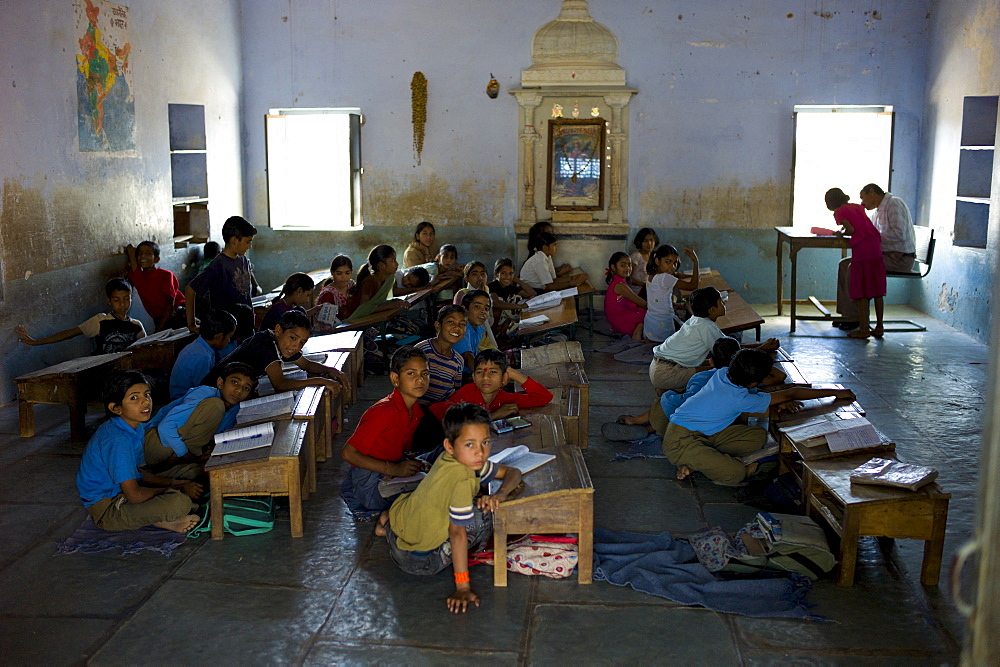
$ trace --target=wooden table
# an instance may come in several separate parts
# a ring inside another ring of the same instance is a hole
[[[725,335],[755,328],[756,341],[760,341],[761,335],[761,326],[765,320],[735,292],[729,290],[728,298],[725,302],[727,314],[718,319],[716,323]]]
[[[790,332],[796,331],[796,319],[827,319],[826,316],[796,316],[797,264],[797,253],[803,248],[840,248],[842,256],[846,256],[846,250],[849,246],[849,237],[833,235],[829,236],[821,236],[813,234],[804,228],[790,227],[774,227],[777,234],[776,258],[777,270],[777,314],[781,317],[783,310],[782,292],[783,288],[783,244],[787,243],[789,247],[789,256],[791,264],[790,289]]]
[[[136,346],[129,349],[132,355],[128,362],[131,368],[142,370],[154,369],[170,372],[181,350],[193,341],[196,336],[193,332],[187,332],[187,334],[175,339],[158,341]]]
[[[575,327],[578,321],[578,317],[576,309],[575,297],[565,297],[558,304],[530,312],[522,311],[522,319],[543,315],[549,318],[548,322],[525,328],[519,328],[516,332],[517,337],[527,337],[564,327]]]
[[[274,441],[270,447],[244,451],[223,456],[211,456],[204,469],[209,474],[211,523],[211,536],[213,540],[223,539],[223,498],[227,496],[281,495],[289,497],[291,537],[301,537],[303,533],[302,510],[301,505],[304,489],[308,489],[308,460],[312,455],[305,443],[307,422],[286,420],[276,422]]]
[[[588,303],[588,329],[592,334],[594,330],[594,297],[597,291],[589,280],[578,286],[578,293],[574,296],[574,300],[581,298],[586,298]]]
[[[68,404],[70,413],[71,438],[75,441],[84,440],[86,434],[85,421],[87,398],[92,397],[99,401],[105,374],[113,370],[128,367],[129,351],[73,359],[14,378],[18,393],[19,427],[21,437],[32,437],[35,433],[33,406],[37,403],[50,404]]]
[[[319,336],[311,337],[303,347],[302,354],[309,354],[336,351],[345,351],[351,353],[351,376],[353,388],[348,399],[348,404],[356,403],[358,387],[364,385],[364,364],[363,331],[355,330],[349,330]]]
[[[935,482],[915,491],[878,486],[851,484],[850,478],[851,471],[872,457],[864,455],[821,461],[807,461],[804,465],[804,489],[808,499],[807,515],[824,520],[840,537],[839,569],[837,584],[841,586],[853,586],[859,536],[917,539],[925,541],[920,582],[927,586],[938,585],[950,494],[945,493]]]
[[[581,449],[586,448],[588,442],[589,412],[589,382],[582,362],[574,362],[570,361],[548,364],[531,368],[521,368],[522,372],[552,391],[560,387],[575,387],[579,393],[578,403],[579,407],[579,430],[582,430],[582,437],[578,437],[577,441],[581,443]]]
[[[560,444],[537,446],[557,436],[561,421],[557,418],[548,417],[534,422],[531,427],[500,435],[494,441],[494,450],[499,451],[518,444],[526,444],[533,451],[556,455],[555,459],[526,474],[523,479],[523,488],[511,498],[500,504],[494,514],[494,586],[507,585],[506,550],[508,535],[524,533],[575,533],[579,536],[578,584],[592,584],[593,552],[593,485],[581,451],[578,447]]]
[[[531,421],[537,416],[545,415],[559,417],[562,423],[566,443],[578,446],[582,449],[586,449],[588,442],[588,423],[584,413],[581,388],[577,386],[557,386],[550,389],[553,395],[553,399],[548,405],[533,408],[519,409],[518,414]]]

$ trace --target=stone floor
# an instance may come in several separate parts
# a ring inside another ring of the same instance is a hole
[[[368,525],[353,525],[336,491],[344,466],[336,460],[320,466],[319,492],[305,504],[305,538],[290,539],[286,511],[272,533],[254,537],[189,540],[170,559],[157,555],[55,555],[56,542],[70,534],[84,516],[73,483],[83,444],[69,443],[65,411],[56,407],[38,407],[38,436],[19,439],[15,406],[0,407],[0,652],[4,664],[179,664],[480,663],[514,664],[644,662],[702,664],[956,664],[964,627],[944,588],[923,588],[919,582],[921,543],[863,541],[855,587],[838,589],[830,580],[817,583],[809,598],[831,623],[745,618],[677,606],[660,599],[602,583],[580,587],[574,579],[558,581],[512,575],[508,589],[492,588],[490,567],[473,567],[472,582],[483,604],[465,615],[448,615],[444,602],[451,589],[450,575],[414,579],[398,571]],[[851,341],[827,326],[804,324],[788,338],[788,319],[774,317],[774,305],[759,308],[768,321],[763,334],[778,336],[813,382],[842,382],[854,390],[873,422],[899,443],[898,451],[910,460],[939,466],[941,483],[952,495],[945,563],[970,534],[974,515],[977,464],[989,349],[932,319],[901,307],[894,309],[925,322],[928,332],[889,334],[884,341]],[[592,383],[590,441],[586,457],[595,486],[595,524],[609,528],[684,534],[715,524],[734,531],[756,511],[736,501],[734,492],[699,479],[678,482],[666,460],[608,462],[619,447],[600,438],[600,422],[648,404],[651,393],[644,367],[619,364],[605,354],[587,353],[587,369]],[[388,390],[386,378],[370,378],[348,416],[351,421]],[[587,351],[607,341],[580,331]],[[91,427],[99,423],[97,409],[91,409]]]

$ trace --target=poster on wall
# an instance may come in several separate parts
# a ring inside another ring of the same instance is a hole
[[[101,0],[74,0],[74,36],[77,41],[76,51],[79,143],[81,151],[135,151],[135,114],[132,73],[130,65],[129,8]]]

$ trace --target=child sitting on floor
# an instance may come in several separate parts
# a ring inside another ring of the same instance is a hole
[[[520,274],[522,280],[535,289],[541,291],[560,290],[581,285],[589,279],[586,273],[572,273],[573,269],[569,264],[564,264],[557,268],[553,265],[553,259],[558,249],[558,241],[555,236],[547,232],[541,232],[536,237],[534,242],[536,246],[535,252],[523,263]]]
[[[410,346],[403,346],[392,355],[389,378],[394,388],[391,394],[372,405],[362,416],[354,432],[342,449],[341,456],[351,466],[341,486],[340,494],[357,521],[371,519],[390,506],[394,497],[383,498],[377,485],[382,477],[407,477],[425,469],[424,461],[404,458],[411,448],[413,435],[424,412],[416,402],[427,391],[429,376],[426,357],[422,351]]]
[[[641,298],[629,287],[628,280],[632,270],[632,262],[627,254],[619,251],[610,256],[606,277],[608,286],[604,300],[604,313],[612,332],[628,336],[633,340],[643,340],[643,327],[647,304],[645,300]]]
[[[198,265],[198,269],[197,274],[203,272],[208,266],[220,253],[222,249],[216,241],[207,241],[203,247],[203,256]]]
[[[519,408],[533,408],[548,404],[553,398],[552,393],[538,382],[526,376],[517,369],[509,368],[506,355],[497,349],[487,349],[479,352],[474,358],[473,382],[463,386],[446,400],[432,405],[430,411],[441,420],[450,406],[460,403],[471,403],[483,406],[489,410],[491,419],[499,419],[516,415]],[[511,380],[522,385],[524,392],[508,392],[502,388]]]
[[[268,329],[272,330],[284,314],[293,309],[298,309],[310,316],[316,309],[311,307],[312,299],[312,294],[315,284],[311,276],[305,273],[297,272],[287,278],[278,297],[274,300],[261,321],[260,330]]]
[[[331,276],[323,285],[316,299],[317,305],[331,303],[337,307],[336,318],[342,321],[351,315],[352,311],[348,306],[356,284],[352,277],[353,273],[353,265],[349,257],[341,254],[336,256],[331,263],[330,270]],[[314,334],[325,334],[333,332],[333,325],[317,320],[314,326]]]
[[[437,271],[437,279],[443,284],[447,284],[459,277],[463,275],[464,269],[463,265],[458,264],[458,252],[456,246],[449,244],[445,244],[440,247],[439,253],[435,260]],[[445,289],[439,290],[435,298],[436,303],[444,303],[451,302],[454,297],[454,289]]]
[[[353,321],[384,310],[396,311],[408,307],[407,301],[393,299],[396,272],[398,268],[395,250],[390,246],[382,244],[375,247],[370,251],[367,263],[358,270],[356,291],[351,305],[352,313],[345,321]]]
[[[491,296],[494,313],[495,329],[498,334],[509,335],[516,327],[520,319],[520,312],[528,307],[523,301],[537,295],[535,290],[515,276],[513,260],[504,256],[496,261],[494,267],[494,280],[488,283],[489,292]]]
[[[434,253],[433,249],[436,235],[436,231],[433,224],[426,221],[422,221],[416,225],[413,240],[404,251],[403,257],[405,266],[409,268],[424,264],[429,263],[434,261]]]
[[[152,319],[155,326],[154,331],[160,331],[171,326],[183,326],[185,298],[179,287],[176,275],[169,270],[156,267],[160,259],[160,246],[153,241],[144,241],[134,247],[130,243],[126,248],[129,266],[127,276],[134,286],[147,313]]]
[[[724,336],[715,321],[724,315],[727,309],[720,293],[715,287],[705,287],[694,291],[690,296],[689,303],[692,315],[680,328],[665,341],[653,349],[654,357],[649,369],[649,377],[655,389],[682,392],[693,375],[710,367],[704,362],[716,340]],[[777,350],[780,341],[772,338],[761,343],[742,345],[768,351]]]
[[[427,390],[418,401],[423,407],[447,399],[461,386],[462,374],[465,362],[461,354],[454,349],[455,345],[463,340],[467,324],[466,310],[459,305],[448,305],[439,310],[435,325],[436,337],[418,342],[413,346],[426,355],[429,374],[429,382]]]
[[[97,527],[106,530],[133,530],[150,525],[178,532],[188,532],[198,521],[193,500],[202,496],[202,485],[190,481],[170,479],[146,472],[143,455],[143,440],[145,424],[151,418],[152,402],[149,381],[138,370],[113,373],[104,387],[103,402],[110,419],[99,427],[85,449],[76,479],[80,498]]]
[[[644,334],[645,338],[659,343],[667,339],[675,330],[673,294],[675,289],[694,290],[699,288],[700,272],[699,261],[695,252],[689,248],[684,248],[684,254],[693,261],[693,270],[690,276],[684,277],[678,273],[679,263],[677,250],[671,245],[666,244],[659,247],[652,253],[645,272],[647,276],[646,293],[647,310],[644,320]]]
[[[253,265],[246,256],[252,244],[257,231],[253,225],[240,216],[232,216],[225,221],[222,230],[225,245],[222,251],[203,272],[199,273],[185,288],[187,324],[190,330],[197,332],[196,313],[196,301],[200,293],[208,293],[212,308],[222,308],[231,311],[234,305],[243,304],[252,307],[252,297],[258,289],[253,273]]]
[[[193,387],[182,396],[162,408],[147,425],[143,445],[145,462],[151,470],[162,476],[175,479],[195,479],[201,475],[203,463],[207,460],[215,434],[227,430],[235,425],[240,402],[246,399],[256,383],[252,369],[244,363],[234,362],[224,367],[215,387],[201,385]]]
[[[758,413],[786,409],[793,411],[801,407],[789,402],[833,396],[837,398],[853,400],[855,395],[849,390],[800,388],[792,388],[771,393],[751,393],[751,389],[759,386],[772,370],[773,362],[769,354],[761,350],[743,349],[735,354],[727,369],[714,374],[700,391],[685,401],[672,415],[663,438],[662,449],[670,462],[678,467],[677,478],[682,480],[695,472],[701,472],[721,485],[737,485],[756,470],[756,464],[745,465],[738,457],[761,449],[766,442],[767,432],[763,427],[732,423],[743,413]]]
[[[171,400],[180,398],[191,388],[199,385],[204,377],[218,362],[222,357],[220,351],[227,347],[232,339],[237,327],[236,319],[228,311],[214,308],[202,321],[199,336],[180,351],[171,371],[169,385],[169,392]]]
[[[427,476],[413,492],[400,496],[388,511],[381,514],[376,533],[386,537],[392,559],[405,572],[416,575],[434,575],[453,563],[456,590],[447,600],[448,610],[454,613],[465,612],[470,604],[479,605],[479,597],[472,591],[468,569],[468,553],[484,546],[492,533],[492,513],[520,483],[521,475],[518,469],[492,463],[489,459],[493,432],[489,414],[481,405],[459,404],[451,407],[444,415],[445,453],[438,457]],[[495,495],[482,496],[479,488],[495,477],[504,481]]]
[[[125,279],[113,278],[106,283],[105,289],[111,312],[97,314],[78,326],[38,339],[32,338],[23,325],[17,325],[16,331],[19,341],[32,346],[49,344],[59,342],[81,335],[94,339],[95,345],[94,354],[104,354],[122,352],[137,340],[145,336],[145,330],[139,321],[128,316],[131,307],[132,287]]]
[[[629,256],[632,263],[632,273],[629,279],[629,285],[638,295],[647,298],[642,292],[646,287],[647,277],[647,267],[654,249],[659,246],[659,240],[654,230],[650,228],[642,228],[636,234],[633,240],[633,246],[636,250]]]
[[[462,301],[462,306],[467,314],[467,325],[463,339],[454,346],[455,351],[459,352],[465,361],[466,368],[471,374],[476,353],[483,349],[494,349],[498,347],[492,337],[492,333],[486,325],[490,311],[491,303],[489,294],[480,290],[473,290],[465,294]]]

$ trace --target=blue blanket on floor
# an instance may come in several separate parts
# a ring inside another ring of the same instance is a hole
[[[652,433],[645,438],[638,440],[629,442],[629,449],[625,452],[617,454],[611,461],[619,461],[628,460],[636,458],[651,459],[665,459],[662,449],[662,437],[655,433]]]
[[[178,546],[188,538],[187,534],[149,526],[135,530],[109,531],[98,528],[89,513],[81,524],[72,535],[59,544],[56,554],[87,553],[95,553],[119,549],[126,555],[148,550],[157,552],[169,557]]]
[[[689,543],[673,539],[669,532],[652,535],[594,528],[594,579],[620,586],[630,586],[636,590],[668,599],[679,604],[704,607],[716,611],[754,617],[779,617],[824,620],[810,612],[806,600],[811,584],[803,577],[781,574],[759,578],[724,579],[710,572],[698,561]]]

